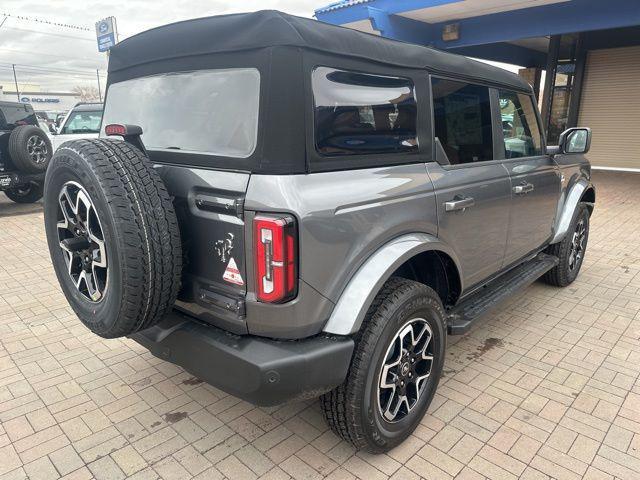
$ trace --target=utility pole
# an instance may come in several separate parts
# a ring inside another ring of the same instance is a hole
[[[96,69],[97,82],[98,86],[100,102],[102,102],[101,86],[100,84],[99,71],[100,70]]]
[[[18,99],[19,103],[20,102],[20,98],[18,85],[15,67],[15,64],[12,64],[13,73],[16,91],[16,95]]]

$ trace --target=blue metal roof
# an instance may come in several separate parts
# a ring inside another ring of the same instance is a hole
[[[356,5],[365,3],[369,3],[374,0],[339,0],[328,5],[315,10],[315,14],[328,12]]]
[[[640,0],[572,0],[541,4],[536,3],[524,4],[523,8],[508,10],[510,2],[505,0],[505,11],[467,16],[472,12],[473,0],[340,0],[315,11],[318,20],[338,25],[358,23],[364,31],[374,30],[384,37],[425,45],[473,56],[525,66],[544,66],[547,53],[515,44],[518,40],[570,33],[610,29],[640,25]],[[453,13],[447,20],[428,22],[431,7],[440,11],[448,5],[464,6],[468,1],[468,10],[458,20]],[[442,38],[443,26],[457,22],[459,29],[459,39],[447,41]]]

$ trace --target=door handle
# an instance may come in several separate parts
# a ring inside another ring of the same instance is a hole
[[[474,199],[470,197],[461,198],[456,196],[453,200],[445,202],[445,211],[455,211],[464,210],[475,205]]]
[[[534,190],[534,185],[526,182],[519,185],[513,187],[513,192],[517,194],[529,193],[530,192]]]

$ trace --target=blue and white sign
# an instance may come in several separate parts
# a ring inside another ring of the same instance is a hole
[[[96,31],[98,48],[99,52],[105,52],[107,51],[116,44],[116,38],[115,17],[109,17],[96,23]]]

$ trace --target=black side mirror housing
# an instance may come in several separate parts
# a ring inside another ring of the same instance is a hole
[[[590,128],[586,127],[573,127],[563,131],[559,138],[559,144],[556,146],[547,146],[547,154],[552,155],[561,154],[584,154],[588,152],[590,148],[592,133]]]
[[[54,135],[56,135],[58,133],[57,130],[54,125],[50,123],[49,125],[48,123],[48,128],[50,133]]]

